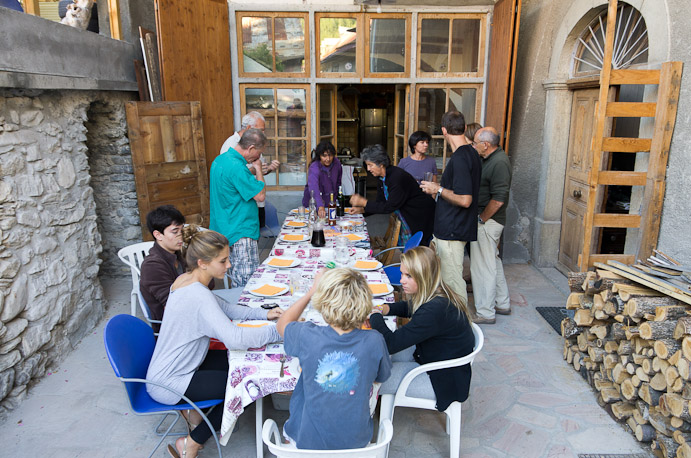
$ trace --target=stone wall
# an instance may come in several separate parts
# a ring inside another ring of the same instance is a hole
[[[91,163],[104,175],[103,170],[124,160],[115,158],[125,155],[122,104],[126,96],[116,93],[0,89],[0,255],[0,415],[16,406],[31,385],[44,375],[46,369],[57,364],[62,358],[103,316],[105,305],[98,277],[102,247],[97,221],[97,207],[90,177],[87,138],[110,158],[92,158]],[[101,180],[103,192],[116,197],[118,207],[127,206],[125,199],[133,198],[130,187],[114,180]],[[112,206],[101,211],[110,217],[100,226],[110,226],[106,234],[118,231],[111,215],[117,213]],[[93,132],[87,134],[86,120],[90,112],[95,118],[89,125],[94,130],[110,134],[108,139],[94,139]]]

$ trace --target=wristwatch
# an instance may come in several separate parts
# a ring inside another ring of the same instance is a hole
[[[437,201],[442,194],[444,188],[440,186],[436,194],[435,201]]]
[[[478,223],[481,224],[485,224],[485,220],[484,222],[478,214]]]

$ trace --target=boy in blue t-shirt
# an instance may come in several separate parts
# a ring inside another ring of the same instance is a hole
[[[346,268],[328,270],[316,280],[310,291],[284,312],[277,324],[277,330],[285,339],[284,347],[287,354],[299,358],[302,371],[290,403],[290,416],[284,427],[284,435],[300,449],[318,449],[325,450],[361,448],[367,445],[372,437],[373,423],[370,414],[369,401],[374,382],[383,382],[389,378],[392,365],[382,334],[360,328],[372,311],[372,295],[365,279],[359,272]],[[319,326],[310,322],[297,322],[310,300],[330,326]]]

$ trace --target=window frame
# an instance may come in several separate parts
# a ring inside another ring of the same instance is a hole
[[[305,163],[304,172],[307,174],[312,147],[311,142],[311,101],[310,84],[298,83],[242,83],[240,86],[240,103],[241,115],[243,116],[247,113],[246,98],[246,89],[272,89],[274,92],[274,136],[271,137],[267,136],[267,141],[273,141],[275,145],[275,156],[270,160],[278,160],[279,154],[278,145],[280,141],[301,140],[305,142]],[[277,89],[301,89],[305,91],[305,137],[293,137],[279,136],[278,119],[278,106]],[[276,184],[272,185],[266,185],[266,190],[303,190],[305,185],[283,185],[280,181],[280,168],[276,176]],[[248,111],[256,111],[262,114],[266,119],[267,116],[262,109],[251,109]]]
[[[314,16],[315,50],[315,61],[316,77],[329,79],[340,78],[361,78],[364,73],[364,56],[362,39],[356,35],[356,46],[355,50],[356,62],[356,72],[322,72],[321,65],[321,54],[320,20],[323,18],[351,18],[356,20],[356,30],[363,30],[363,23],[365,14],[358,12],[315,12]]]
[[[414,124],[409,130],[414,131],[419,130],[419,123],[420,95],[420,90],[425,89],[446,89],[444,113],[449,110],[449,94],[452,89],[476,89],[475,114],[475,118],[472,122],[480,122],[477,118],[481,116],[482,102],[482,92],[484,87],[484,83],[421,83],[416,85],[415,90],[415,95]],[[447,155],[448,143],[444,136],[428,132],[432,139],[443,139],[442,160],[442,165],[441,170],[444,170],[453,151]],[[470,123],[466,118],[466,124]],[[430,157],[438,157],[430,155]]]
[[[370,71],[370,21],[373,19],[405,19],[405,38],[410,37],[411,35],[412,13],[364,13],[365,43],[363,58],[365,62],[364,72],[366,77],[379,78],[404,78],[410,75],[411,48],[411,44],[410,40],[405,39],[404,72],[374,72]]]
[[[238,68],[238,76],[244,78],[267,77],[296,78],[307,78],[310,74],[310,26],[309,13],[297,12],[290,12],[236,11],[236,21]],[[272,25],[271,41],[272,45],[273,68],[275,69],[276,65],[276,57],[275,18],[299,18],[304,20],[304,48],[305,72],[281,72],[277,71],[269,72],[245,72],[244,65],[244,55],[242,19],[246,17],[251,17],[270,18]]]
[[[477,78],[484,77],[485,69],[485,59],[487,43],[487,13],[453,13],[449,14],[441,13],[420,13],[417,18],[416,69],[415,73],[417,77],[428,78],[442,78],[447,77],[470,78]],[[450,68],[452,45],[451,46],[453,21],[459,19],[479,19],[480,23],[478,53],[478,72],[423,72],[420,67],[421,63],[422,35],[422,24],[425,19],[449,19],[449,48],[447,57]]]

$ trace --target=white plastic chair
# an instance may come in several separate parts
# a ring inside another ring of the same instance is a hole
[[[421,365],[407,373],[400,383],[395,395],[391,394],[382,394],[380,415],[381,421],[387,420],[393,421],[394,407],[408,407],[432,410],[436,410],[436,399],[429,379],[425,380],[429,394],[425,398],[408,396],[407,392],[410,385],[416,377],[425,375],[429,371],[461,366],[471,364],[484,345],[484,336],[479,326],[473,322],[472,328],[475,339],[475,344],[473,352],[466,356],[450,360],[440,361]],[[450,436],[450,458],[458,458],[460,454],[461,420],[461,403],[455,400],[444,412],[446,416],[446,431]]]
[[[297,449],[290,445],[282,443],[281,435],[276,422],[272,419],[267,419],[264,423],[262,430],[262,437],[263,441],[268,447],[270,452],[279,458],[284,457],[292,458],[305,457],[351,458],[356,457],[385,458],[387,454],[387,449],[393,435],[393,427],[390,420],[385,419],[380,422],[377,442],[366,447],[356,449],[334,450],[313,450]]]
[[[118,256],[122,262],[130,266],[133,286],[131,293],[131,315],[136,316],[137,297],[139,293],[139,286],[140,268],[144,259],[148,254],[154,243],[154,241],[142,242],[127,246],[118,251]]]

